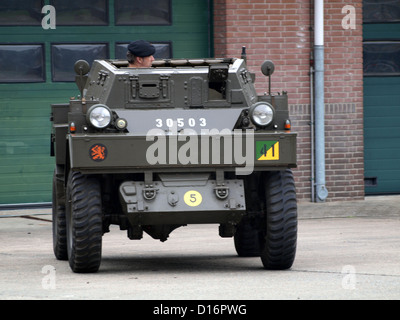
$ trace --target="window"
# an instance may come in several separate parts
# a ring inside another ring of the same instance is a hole
[[[40,26],[42,18],[41,10],[43,6],[43,0],[20,0],[16,1],[8,0],[6,1],[2,0],[0,3],[0,25],[6,26],[34,26],[32,25]]]
[[[40,44],[16,44],[14,45],[4,44],[0,46],[0,82],[41,82],[45,81],[44,58],[44,47]]]
[[[86,60],[90,64],[96,59],[106,59],[109,57],[108,50],[108,45],[104,43],[104,44],[51,44],[52,66],[52,80],[56,82],[60,81],[69,82],[75,81],[75,76],[74,65],[77,60]]]
[[[369,41],[363,43],[364,69],[364,76],[396,76],[400,75],[400,41]]]
[[[363,0],[363,23],[381,23],[396,22],[400,22],[400,1],[386,0]]]
[[[162,43],[156,43],[152,42],[156,49],[154,56],[155,59],[168,59],[172,57],[172,51],[171,44],[170,42]],[[128,42],[124,43],[117,43],[115,46],[115,58],[118,59],[126,59],[126,54],[128,50],[127,48],[129,44]]]
[[[108,1],[106,0],[59,0],[53,0],[49,3],[54,6],[56,10],[56,22],[57,26],[61,25],[68,26],[78,25],[82,26],[99,25],[108,25]]]
[[[115,25],[172,25],[171,10],[171,0],[166,0],[115,0]]]

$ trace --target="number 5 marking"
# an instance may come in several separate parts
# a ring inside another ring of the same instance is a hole
[[[199,192],[194,190],[189,190],[191,191],[187,191],[184,195],[184,201],[187,205],[192,207],[200,205],[202,201],[202,197],[200,193]]]

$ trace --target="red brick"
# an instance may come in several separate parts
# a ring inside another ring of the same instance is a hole
[[[310,103],[309,60],[313,45],[310,41],[310,0],[295,0],[214,0],[214,47],[216,56],[239,56],[242,44],[247,47],[247,57],[250,70],[256,73],[256,89],[260,95],[267,90],[266,80],[260,71],[260,65],[266,59],[272,59],[277,67],[272,78],[272,91],[288,90],[292,122],[292,126],[298,130],[298,168],[294,169],[298,199],[310,199],[311,190],[309,103]],[[326,115],[325,119],[326,139],[326,178],[329,195],[327,201],[340,200],[362,199],[364,194],[363,169],[363,96],[362,59],[362,0],[357,0],[351,3],[356,9],[356,30],[343,30],[341,24],[342,19],[341,8],[349,3],[345,0],[325,1],[325,93]],[[328,166],[342,166],[333,169]],[[222,16],[227,10],[229,15]]]

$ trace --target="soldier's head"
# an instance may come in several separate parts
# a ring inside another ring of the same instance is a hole
[[[136,40],[138,41],[131,42],[128,46],[127,59],[129,63],[129,67],[134,67],[138,68],[151,67],[152,63],[154,60],[153,56],[156,50],[154,46],[148,42],[143,40]]]

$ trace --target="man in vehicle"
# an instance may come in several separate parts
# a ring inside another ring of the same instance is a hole
[[[136,40],[138,41],[131,42],[128,46],[127,59],[129,63],[128,67],[135,68],[144,68],[151,67],[154,60],[153,56],[156,50],[154,46],[148,42],[143,40]]]

